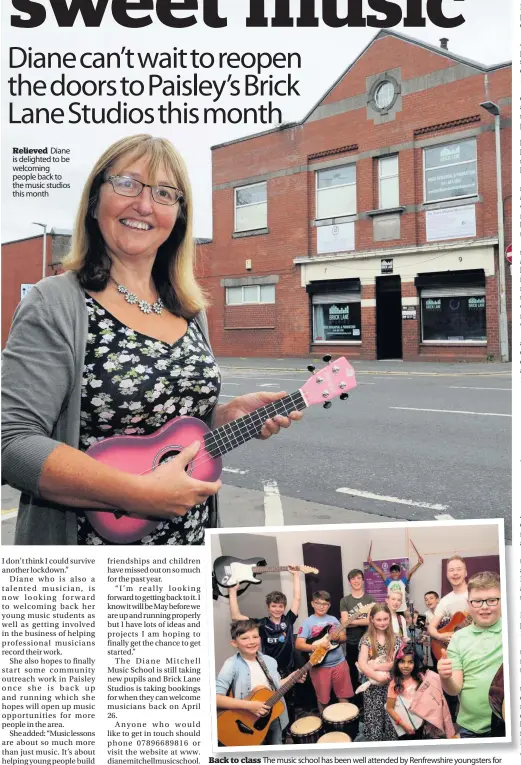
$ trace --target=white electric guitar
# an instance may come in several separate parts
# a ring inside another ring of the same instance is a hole
[[[213,569],[217,584],[222,587],[228,588],[245,582],[254,584],[258,584],[262,581],[255,575],[270,572],[280,572],[290,570],[288,566],[268,567],[264,559],[255,558],[244,560],[229,556],[222,556],[215,560]],[[318,569],[307,566],[298,566],[301,573],[308,574],[319,574]]]

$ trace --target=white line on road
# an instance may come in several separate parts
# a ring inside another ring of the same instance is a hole
[[[336,492],[369,499],[392,502],[396,504],[402,504],[410,506],[420,507],[435,510],[447,510],[448,506],[437,504],[433,504],[397,498],[396,497],[380,495],[369,492],[346,488],[338,488]]]
[[[495,387],[463,386],[448,386],[449,388],[454,389],[458,389],[485,390],[489,390],[508,391],[512,391],[512,388],[499,388]]]
[[[222,469],[224,473],[225,472],[243,475],[249,472],[249,470],[244,470],[229,468],[225,467]]]
[[[223,385],[228,385],[239,386],[239,383],[236,383],[223,381],[222,384]]]
[[[221,393],[219,397],[220,398],[235,398],[235,396],[224,394]]]
[[[395,407],[391,406],[390,409],[404,410],[417,411],[429,412],[446,413],[451,413],[468,415],[491,416],[512,417],[512,414],[498,413],[488,413],[468,411],[451,410],[433,409],[424,408],[404,407]]]
[[[436,520],[440,521],[447,520],[456,520],[449,514],[439,514],[441,515],[436,515],[434,516]]]
[[[276,481],[264,481],[264,500],[265,526],[284,526],[284,519],[282,505],[278,486]]]
[[[259,388],[260,387],[281,387],[274,383],[272,384],[260,384]]]

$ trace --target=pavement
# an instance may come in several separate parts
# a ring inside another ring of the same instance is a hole
[[[387,361],[381,362],[353,361],[359,385],[346,402],[335,402],[327,413],[317,406],[308,409],[303,420],[267,442],[252,441],[225,455],[220,502],[222,527],[242,527],[395,521],[504,518],[507,542],[511,534],[511,365],[495,363],[442,363]],[[323,366],[321,357],[307,358],[219,358],[223,381],[221,403],[242,394],[260,390],[298,390],[309,377],[307,365]],[[2,486],[2,544],[12,544],[19,492],[8,486]]]

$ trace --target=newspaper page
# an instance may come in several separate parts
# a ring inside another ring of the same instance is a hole
[[[508,765],[519,759],[519,492],[512,474],[512,405],[519,366],[519,238],[519,157],[519,46],[520,7],[514,0],[89,0],[12,0],[2,3],[2,761],[9,765],[289,765]]]

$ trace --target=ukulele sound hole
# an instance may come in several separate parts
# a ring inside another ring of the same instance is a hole
[[[180,453],[180,450],[173,450],[173,449],[165,452],[160,458],[158,462],[158,466],[171,461],[172,460]]]

